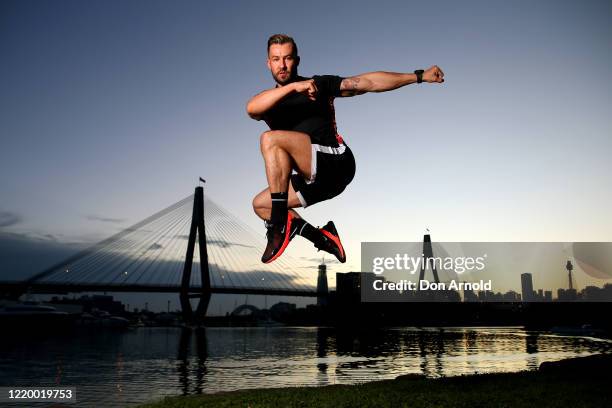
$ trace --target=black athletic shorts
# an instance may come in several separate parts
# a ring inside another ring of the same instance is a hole
[[[343,192],[346,187],[352,180],[354,176],[356,167],[354,157],[349,147],[342,143],[338,147],[334,147],[312,144],[311,179],[305,179],[301,174],[292,174],[291,181],[293,187],[297,194],[299,200],[304,208],[319,202],[333,198]]]

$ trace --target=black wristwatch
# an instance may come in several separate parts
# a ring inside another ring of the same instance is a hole
[[[413,71],[415,72],[413,73],[416,74],[417,78],[417,83],[421,83],[423,82],[423,78],[422,77],[424,72],[425,71],[421,69]]]

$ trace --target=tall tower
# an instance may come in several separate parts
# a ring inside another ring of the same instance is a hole
[[[327,305],[329,291],[328,290],[328,286],[326,270],[326,265],[323,261],[318,268],[317,291],[317,306],[323,306]]]
[[[189,323],[202,324],[207,311],[211,296],[211,284],[206,243],[206,239],[204,219],[204,195],[202,185],[195,188],[192,218],[184,266],[181,281],[180,295],[179,297],[185,322]],[[197,239],[199,252],[200,264],[201,286],[200,290],[192,290],[190,286],[192,268],[196,239]],[[193,310],[190,299],[199,298],[199,302],[195,311]]]
[[[568,272],[569,285],[569,289],[572,290],[573,288],[572,278],[572,274],[573,266],[570,260],[568,260],[566,264],[566,269]]]
[[[534,296],[533,295],[533,290],[532,273],[522,273],[521,276],[522,298],[524,302],[528,302],[533,301]]]
[[[423,261],[421,267],[419,278],[419,285],[424,278],[427,265],[429,263],[433,273],[436,284],[440,282],[437,271],[435,265],[431,240],[430,234],[425,234],[423,242],[423,252],[422,250],[423,257]]]

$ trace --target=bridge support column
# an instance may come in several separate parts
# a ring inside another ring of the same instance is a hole
[[[436,283],[440,282],[434,260],[431,238],[429,234],[425,234],[423,242],[423,249],[422,253],[424,258],[421,267],[419,278],[419,285],[422,280],[424,280],[427,264],[429,264],[433,272],[434,279]]]
[[[329,293],[326,269],[326,265],[323,263],[318,266],[317,292],[317,306],[327,306]]]
[[[184,321],[189,324],[195,324],[199,325],[203,323],[207,311],[211,296],[211,289],[206,240],[204,217],[204,202],[203,187],[199,186],[195,189],[192,221],[189,236],[185,262],[182,277],[180,293],[180,300]],[[194,249],[197,235],[200,260],[201,288],[199,291],[192,291],[190,286]],[[190,302],[191,298],[200,298],[195,313]]]

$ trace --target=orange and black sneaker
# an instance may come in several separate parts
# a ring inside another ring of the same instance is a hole
[[[329,221],[325,226],[319,229],[325,237],[323,242],[318,245],[314,245],[320,250],[323,250],[333,255],[337,258],[339,262],[344,263],[346,262],[346,256],[338,233],[333,222],[334,221]]]
[[[267,245],[261,259],[262,263],[270,263],[279,257],[284,251],[293,237],[294,237],[297,232],[297,227],[293,224],[294,217],[292,213],[288,211],[287,219],[284,224],[276,224],[266,223],[267,233],[266,235],[268,240]]]

